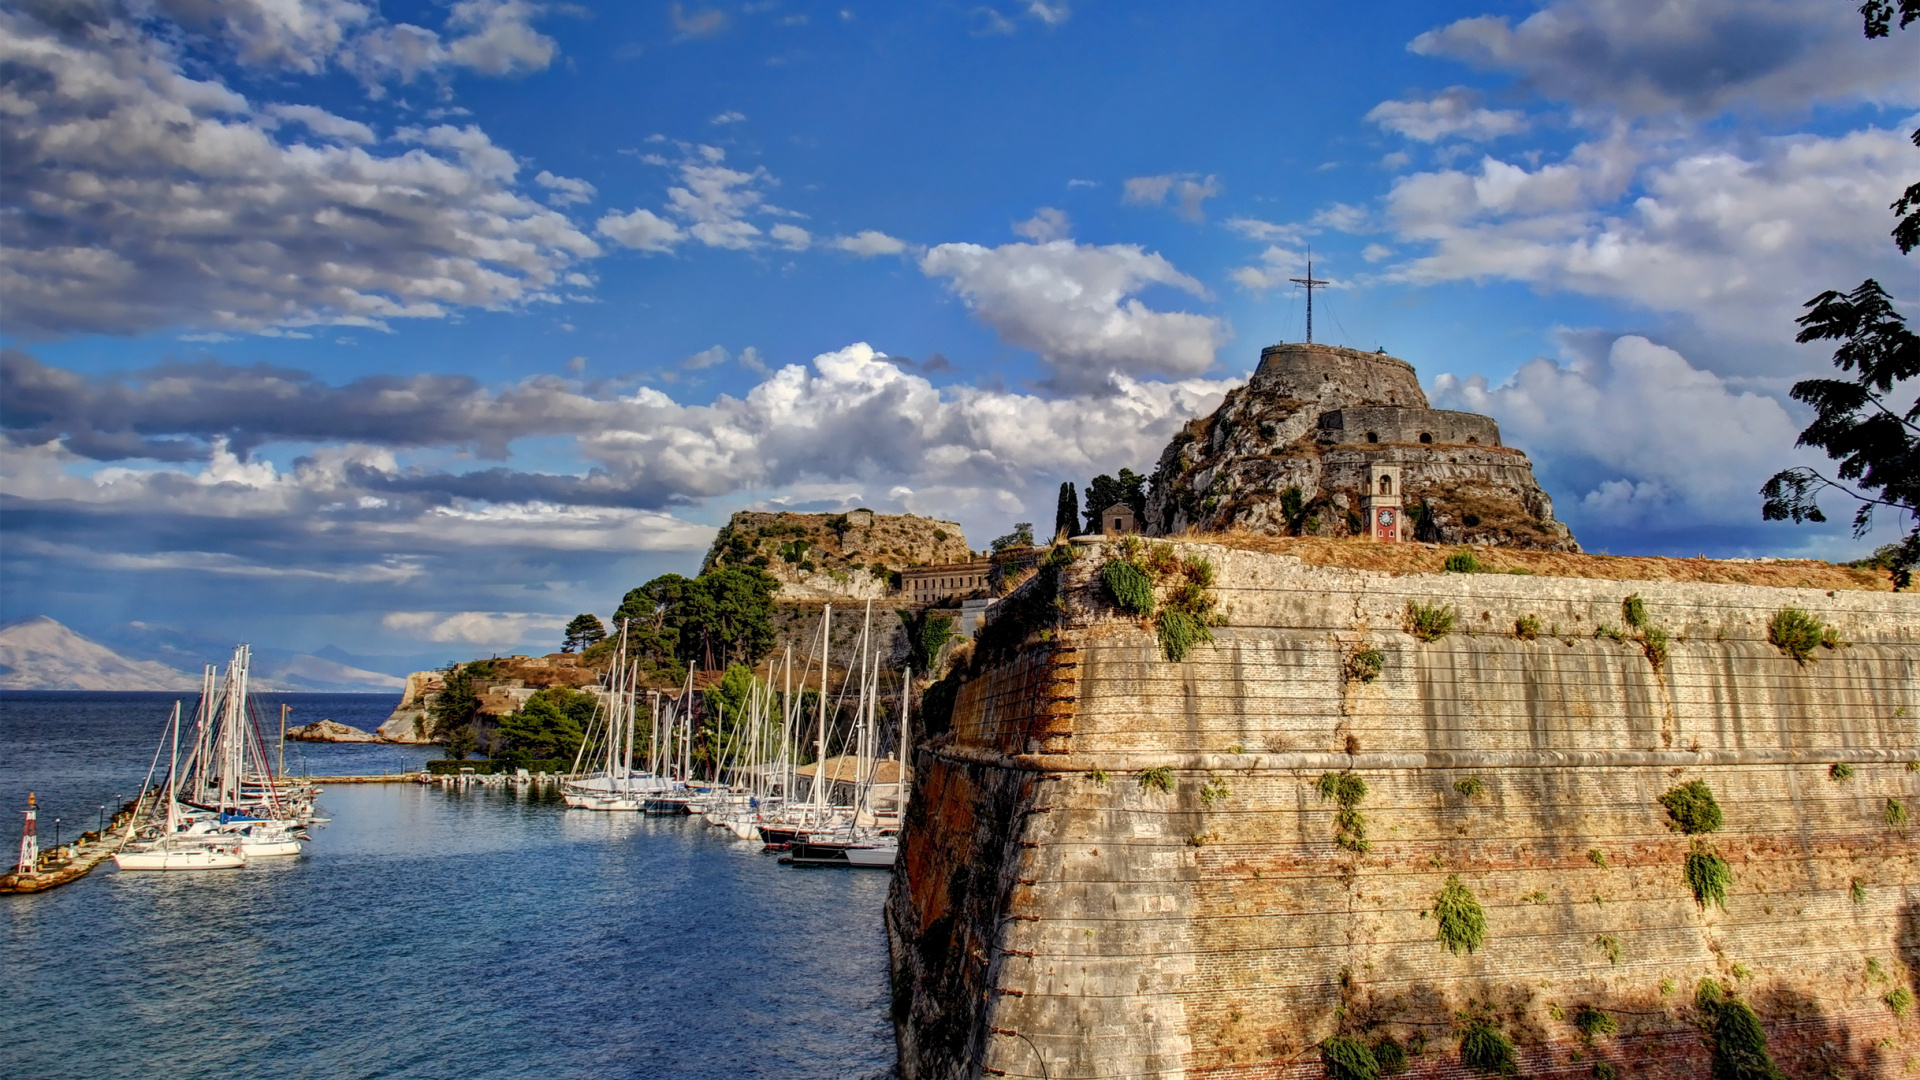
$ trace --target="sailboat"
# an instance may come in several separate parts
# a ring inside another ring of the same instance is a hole
[[[602,811],[639,812],[650,798],[667,789],[668,784],[652,770],[637,771],[633,768],[636,736],[639,665],[628,660],[626,646],[628,623],[623,619],[619,647],[607,676],[606,691],[577,753],[573,768],[574,778],[562,784],[562,797],[569,808]],[[651,694],[655,728],[659,725],[662,704],[660,694]],[[589,758],[589,751],[599,761],[594,771],[581,775],[581,767]]]
[[[195,835],[187,832],[178,799],[180,703],[176,701],[169,724],[172,751],[164,793],[160,797],[165,809],[158,820],[141,829],[136,821],[129,820],[127,838],[114,857],[117,867],[124,871],[164,871],[242,868],[247,860],[238,837]]]
[[[192,835],[230,837],[238,842],[248,857],[299,856],[304,828],[313,818],[311,787],[290,785],[273,772],[250,703],[250,645],[237,645],[223,678],[216,683],[216,668],[204,668],[202,691],[197,709],[194,745],[182,767],[177,788],[182,829]]]
[[[810,831],[803,837],[795,837],[781,863],[799,866],[891,867],[897,856],[897,816],[893,828],[886,828],[874,810],[873,794],[879,761],[878,753],[879,659],[873,646],[870,601],[858,649],[860,685],[855,714],[855,784],[853,801],[844,817],[835,815],[829,827]],[[813,785],[813,801],[816,807],[824,807],[833,783],[825,752],[825,727],[821,725],[820,754]],[[906,739],[905,687],[910,687],[910,676],[903,683],[900,744],[904,747]],[[900,768],[900,792],[905,796],[905,767]]]

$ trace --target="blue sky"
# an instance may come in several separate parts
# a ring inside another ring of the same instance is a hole
[[[1791,342],[1800,301],[1875,276],[1912,306],[1916,275],[1887,239],[1889,203],[1920,169],[1906,135],[1920,106],[1919,36],[1863,41],[1852,3],[1616,0],[1351,6],[1271,3],[703,4],[372,3],[368,0],[144,5],[39,0],[0,7],[0,51],[27,76],[0,90],[0,297],[5,309],[0,617],[45,613],[111,643],[225,639],[374,655],[551,647],[559,624],[661,571],[691,571],[717,522],[744,506],[870,507],[959,519],[975,544],[1049,512],[1058,482],[1151,463],[1172,432],[1247,374],[1261,345],[1304,333],[1295,277],[1308,250],[1333,287],[1316,310],[1316,339],[1389,351],[1416,364],[1436,404],[1496,415],[1588,549],[1619,553],[1847,556],[1894,537],[1759,523],[1756,487],[1771,471],[1808,460],[1791,445],[1805,417],[1784,390],[1826,365],[1823,351]]]

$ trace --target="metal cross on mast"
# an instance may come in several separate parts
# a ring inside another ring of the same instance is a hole
[[[1288,280],[1305,287],[1307,294],[1306,323],[1306,343],[1313,343],[1312,333],[1313,289],[1329,284],[1327,280],[1317,279],[1313,275],[1310,251],[1307,262],[1306,278],[1292,278]]]

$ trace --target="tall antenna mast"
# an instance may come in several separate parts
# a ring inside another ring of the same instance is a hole
[[[1292,278],[1288,280],[1305,287],[1307,294],[1306,327],[1306,343],[1313,343],[1312,332],[1313,289],[1329,284],[1327,280],[1318,279],[1313,276],[1310,248],[1307,263],[1307,276],[1303,278]]]

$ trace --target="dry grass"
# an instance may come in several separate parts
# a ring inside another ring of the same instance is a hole
[[[1675,581],[1863,591],[1892,591],[1888,573],[1810,560],[1751,561],[1593,555],[1479,546],[1473,549],[1485,573],[1523,571],[1542,576],[1628,581]],[[1195,533],[1179,539],[1245,550],[1294,556],[1313,566],[1384,571],[1396,574],[1441,573],[1447,556],[1460,550],[1458,546],[1419,543],[1381,544],[1362,538],[1278,537],[1246,532]]]

